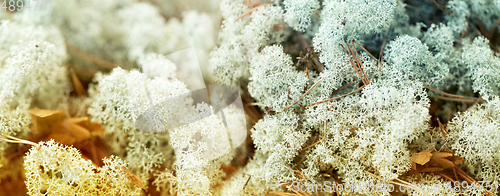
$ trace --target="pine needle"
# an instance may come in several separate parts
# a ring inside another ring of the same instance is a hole
[[[84,96],[87,96],[86,92],[82,84],[76,75],[73,69],[71,67],[70,70],[71,76],[73,83],[76,92],[80,98]]]
[[[93,56],[89,54],[82,51],[76,47],[67,42],[65,42],[67,48],[76,55],[85,60],[91,62],[96,65],[103,68],[111,70],[119,66],[117,66],[112,63],[99,58]]]
[[[366,86],[363,86],[355,90],[350,92],[350,93],[337,97],[321,101],[307,105],[306,107],[308,107],[316,105],[327,102],[336,100],[341,98],[352,94],[358,92],[364,88]]]
[[[365,87],[367,84],[364,79],[359,72],[355,65],[350,56],[345,49],[345,47],[341,44],[340,44],[344,51],[348,56],[351,63],[356,72],[362,81]]]
[[[331,74],[329,73],[326,75],[318,81],[307,91],[297,100],[295,102],[288,106],[284,109],[283,110],[278,112],[279,113],[286,111],[288,109],[294,105],[307,95],[310,91],[314,88],[323,80]]]
[[[36,149],[40,149],[40,145],[31,141],[20,139],[6,134],[0,133],[0,135],[9,139],[0,138],[0,141],[3,141],[11,143],[17,143],[26,144],[30,145],[35,146],[38,148]]]
[[[236,22],[238,20],[251,13],[254,11],[255,11],[260,8],[263,7],[270,5],[275,5],[275,3],[273,2],[268,2],[270,3],[260,5],[249,10],[238,17],[233,21]]]

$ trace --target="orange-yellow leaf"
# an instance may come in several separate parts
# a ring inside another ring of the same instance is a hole
[[[33,133],[35,134],[39,134],[43,135],[48,134],[50,133],[49,129],[54,123],[63,119],[67,117],[63,111],[57,111],[47,110],[36,108],[35,108],[30,111],[31,116],[32,114]]]
[[[59,142],[66,144],[71,144],[80,142],[88,139],[94,136],[99,136],[103,134],[103,130],[99,124],[95,124],[89,121],[88,117],[68,118],[63,111],[58,111],[46,110],[35,108],[30,111],[32,117],[33,129],[33,133],[37,135],[37,137],[42,138],[48,137],[54,139]]]
[[[442,152],[434,152],[429,163],[432,166],[441,167],[439,168],[445,169],[454,167],[455,165],[453,162],[446,158],[451,158],[453,155],[453,153],[445,151],[440,151]]]
[[[423,151],[418,153],[414,153],[411,158],[412,162],[422,165],[426,164],[430,160],[433,155],[434,149],[430,149],[430,150]]]
[[[76,140],[73,137],[66,134],[55,133],[51,133],[48,138],[54,139],[54,140],[66,145],[70,145],[74,144]]]
[[[421,170],[418,171],[422,172],[436,172],[441,171],[444,169],[437,167],[428,167],[426,168],[425,168]]]

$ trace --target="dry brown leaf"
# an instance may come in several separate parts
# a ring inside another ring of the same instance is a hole
[[[442,171],[449,168],[452,168],[463,163],[462,158],[458,156],[454,156],[452,152],[444,151],[436,151],[433,149],[428,150],[417,153],[414,153],[411,158],[412,162],[410,167],[418,172],[437,172]]]
[[[426,168],[425,168],[421,170],[418,171],[420,172],[436,172],[441,171],[444,169],[437,167],[428,167]]]
[[[430,166],[434,166],[439,167],[443,169],[451,168],[455,167],[455,164],[447,158],[451,158],[453,155],[453,153],[445,151],[441,151],[439,152],[434,152],[429,163]]]
[[[418,153],[414,153],[411,158],[412,162],[422,165],[426,164],[430,160],[433,155],[434,149],[430,149],[430,150],[423,151]]]
[[[47,137],[50,138],[51,138],[58,142],[62,144],[69,145],[74,144],[76,139],[70,136],[65,134],[56,133],[52,133]]]
[[[91,123],[88,117],[71,118],[66,116],[66,114],[62,111],[57,111],[47,110],[35,108],[30,111],[32,118],[33,127],[32,132],[40,138],[44,138],[46,140],[51,138],[61,143],[69,145],[87,140],[93,136],[99,136],[103,134],[103,130],[99,124]]]

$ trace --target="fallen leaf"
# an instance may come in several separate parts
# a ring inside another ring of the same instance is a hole
[[[426,164],[431,158],[433,155],[434,149],[430,149],[430,150],[423,151],[418,153],[414,153],[411,158],[412,162],[422,165]]]
[[[450,160],[446,158],[451,158],[453,155],[453,153],[445,151],[441,151],[439,152],[434,152],[429,163],[430,166],[435,166],[444,169],[455,167],[455,164]]]
[[[425,168],[421,170],[418,171],[422,172],[438,172],[443,170],[442,168],[436,167],[428,167],[426,168]]]
[[[99,124],[93,123],[86,117],[81,117],[75,118],[67,117],[63,111],[54,111],[35,108],[30,111],[30,113],[32,116],[32,121],[33,125],[32,132],[39,138],[46,138],[41,140],[53,139],[61,143],[69,145],[87,140],[93,136],[100,136],[104,131]]]

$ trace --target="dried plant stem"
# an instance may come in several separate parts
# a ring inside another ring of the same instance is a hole
[[[0,141],[3,141],[11,143],[19,143],[26,144],[30,145],[35,146],[38,148],[36,149],[40,149],[40,145],[31,141],[21,139],[11,136],[10,136],[6,134],[0,133],[0,135],[6,138],[8,138],[9,139],[0,138]]]
[[[297,196],[297,195],[301,196],[302,195],[298,193],[294,193],[278,192],[271,191],[267,193],[272,194],[280,196]]]
[[[457,98],[453,98],[447,97],[436,95],[429,95],[439,99],[451,101],[462,102],[473,103],[478,102],[478,100],[475,98],[463,99]],[[482,100],[479,100],[479,102],[480,101]]]
[[[360,43],[354,40],[355,43],[364,51],[374,60],[377,61],[379,60],[376,58],[370,53],[361,45],[359,44]]]
[[[344,51],[348,56],[351,63],[356,72],[362,81],[365,87],[367,85],[366,81],[364,79],[361,75],[356,67],[356,66],[349,55],[345,49],[345,47],[341,44],[340,44]]]
[[[423,84],[423,86],[432,91],[436,93],[448,96],[450,97],[446,97],[438,95],[428,95],[436,98],[450,101],[465,102],[474,103],[483,101],[485,101],[480,98],[470,97],[459,95],[452,94],[441,91],[433,88],[425,84]],[[409,78],[414,81],[416,80],[410,77]]]
[[[299,151],[299,153],[304,151],[316,145],[325,140],[325,138],[322,139],[304,148]]]
[[[274,2],[270,2],[270,3],[260,5],[249,10],[238,17],[233,21],[235,22],[240,19],[256,10],[262,7],[264,7],[270,5],[275,5],[275,3]]]
[[[120,169],[127,174],[128,174],[127,178],[131,180],[134,184],[142,189],[143,187],[138,183],[141,182],[139,183],[144,183],[143,181],[134,174],[125,168],[123,167],[120,168]]]
[[[355,80],[357,81],[354,81],[346,85],[345,85],[334,91],[332,93],[330,96],[330,97],[334,95],[344,89],[352,85],[353,84],[360,82],[358,81],[360,80]]]
[[[364,69],[364,67],[362,63],[360,58],[356,49],[353,41],[351,37],[351,43],[353,47],[354,52],[353,55],[355,59],[358,64],[358,68],[359,67],[361,72],[362,72],[364,77],[367,82],[367,84],[370,84],[370,82],[366,73]]]
[[[71,76],[75,89],[75,90],[79,97],[81,98],[85,96],[87,96],[86,92],[82,84],[76,75],[74,70],[71,67],[70,70]]]
[[[270,1],[256,1],[254,2],[250,2],[246,5],[249,7],[252,7],[263,4],[274,4],[274,2]]]
[[[277,112],[278,113],[284,112],[285,111],[294,105],[307,95],[310,91],[314,88],[323,80],[328,76],[331,74],[329,73],[315,83],[310,89],[309,87],[309,90],[304,93],[300,98],[290,105],[286,107],[286,108],[281,111]]]
[[[385,47],[387,41],[387,37],[385,38],[380,51],[379,57],[380,59],[379,58],[380,70],[381,74],[383,74],[382,70],[383,66],[382,64],[383,62],[383,51]]]
[[[493,194],[487,191],[486,190],[483,186],[476,181],[470,176],[460,168],[457,166],[454,167],[457,169],[459,175],[463,177],[470,184],[474,183],[480,185],[482,190],[480,191],[486,195],[494,196],[493,195]]]
[[[316,105],[327,102],[339,99],[341,98],[352,94],[358,92],[364,88],[366,86],[363,86],[355,90],[350,92],[350,93],[337,97],[321,101],[307,105],[306,107],[308,107]]]
[[[89,54],[82,51],[76,47],[67,42],[65,42],[68,49],[76,55],[85,60],[91,62],[100,67],[111,70],[111,69],[118,67],[112,63],[99,58],[93,56]]]

